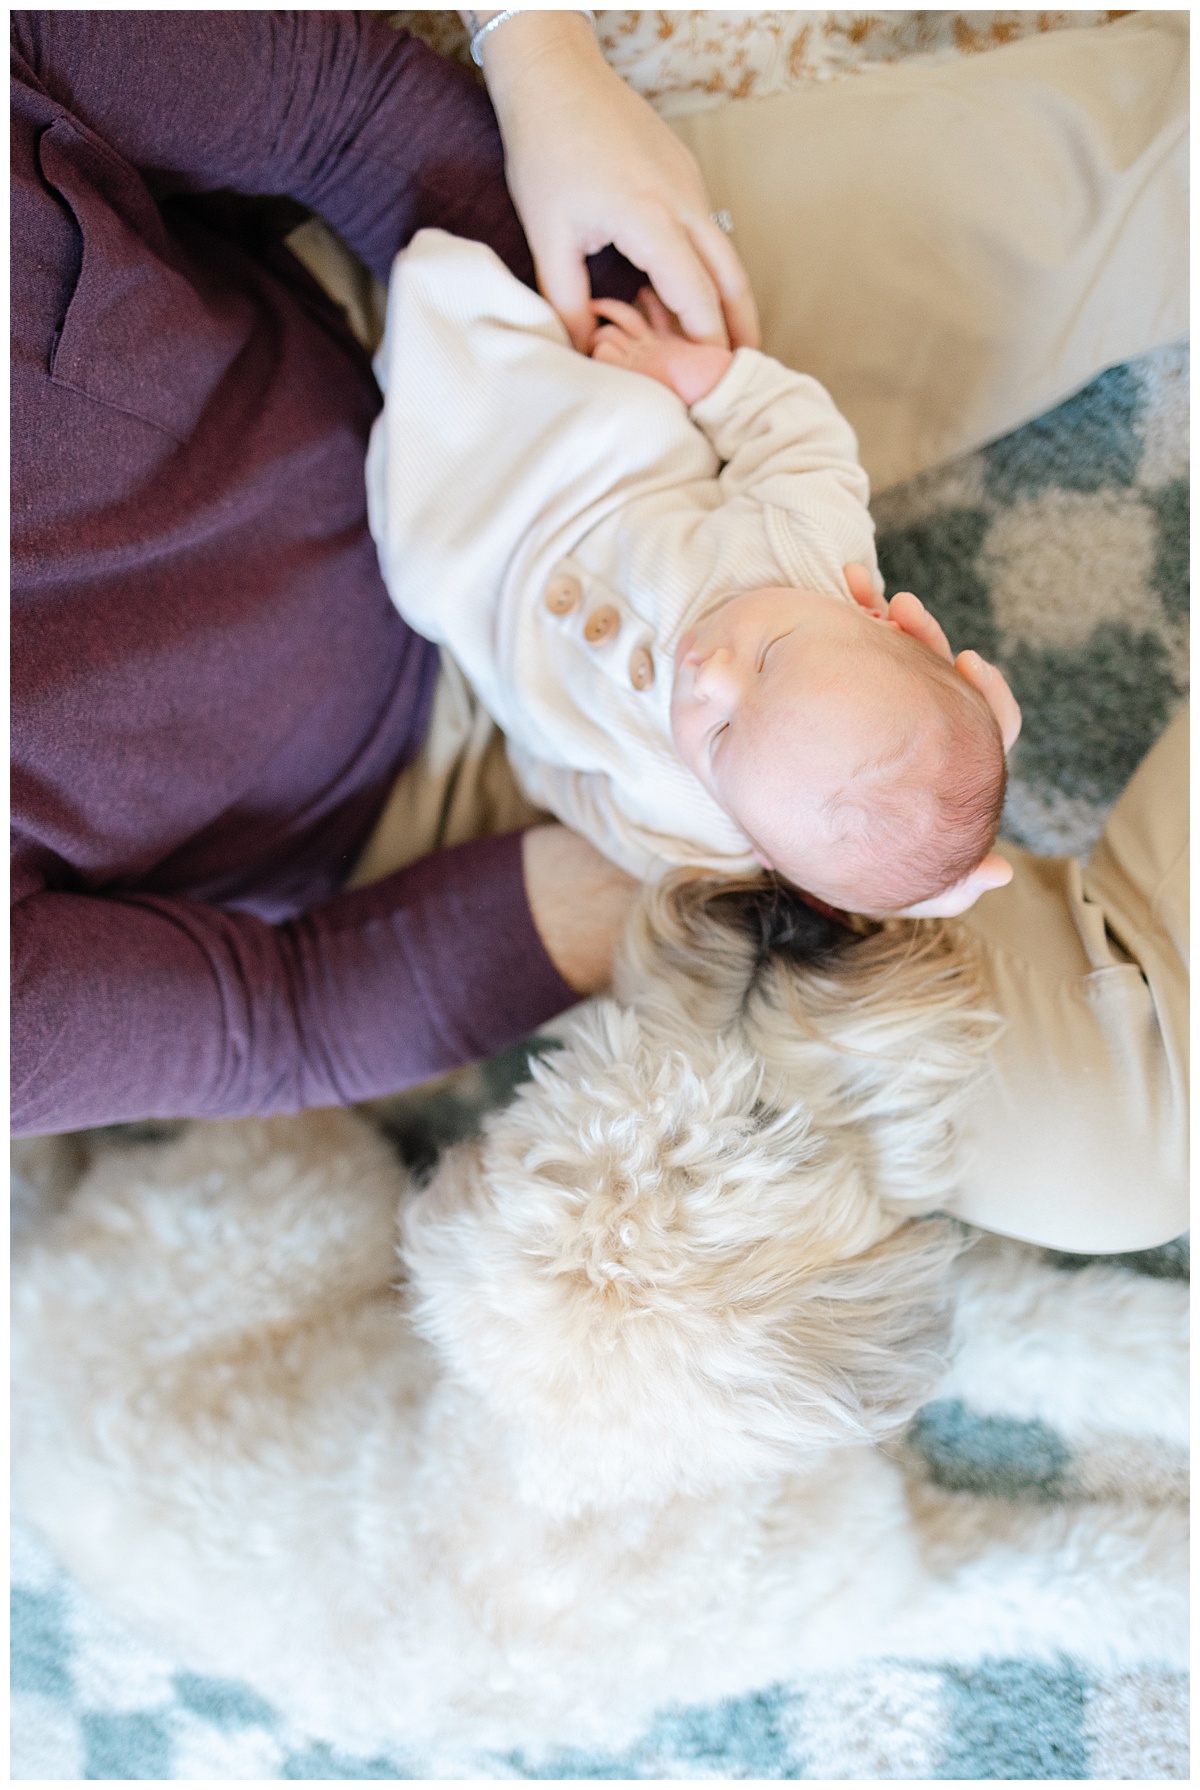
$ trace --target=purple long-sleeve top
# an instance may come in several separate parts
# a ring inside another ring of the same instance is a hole
[[[213,190],[288,195],[321,214],[381,277],[404,240],[426,223],[486,240],[525,278],[529,255],[504,185],[499,137],[485,94],[422,45],[361,14],[54,12],[15,17],[12,104],[13,1130],[27,1134],[151,1116],[266,1114],[375,1096],[503,1046],[574,999],[541,947],[525,898],[517,833],[440,853],[363,891],[337,893],[400,768],[419,749],[431,703],[436,654],[391,608],[366,524],[363,460],[379,399],[368,364],[329,303],[286,252],[250,251],[170,197]]]

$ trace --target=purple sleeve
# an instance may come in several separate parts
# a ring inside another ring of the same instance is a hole
[[[460,69],[382,21],[357,13],[237,11],[124,11],[29,12],[13,16],[14,47],[45,91],[163,189],[289,195],[321,214],[382,279],[400,245],[425,222],[488,242],[525,279],[532,271],[519,223],[503,189],[500,134],[486,94]]]
[[[138,895],[104,898],[42,890],[17,903],[12,914],[12,1131],[17,1136],[153,1117],[235,1117],[346,1103],[388,1093],[504,1047],[578,999],[552,966],[532,923],[523,886],[520,833],[456,846],[362,890],[351,891],[280,926],[192,902]]]

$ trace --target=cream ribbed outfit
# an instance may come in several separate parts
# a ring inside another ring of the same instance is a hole
[[[375,366],[386,397],[366,458],[369,515],[388,591],[412,627],[448,648],[507,737],[510,760],[524,791],[636,877],[651,878],[684,863],[732,873],[757,867],[748,839],[681,762],[668,723],[674,649],[683,631],[735,592],[784,584],[852,601],[841,568],[855,560],[875,571],[874,531],[853,432],[820,384],[754,351],[741,349],[712,393],[689,411],[669,389],[643,375],[598,363],[574,351],[555,312],[482,245],[426,229],[398,257],[391,277],[387,329]]]

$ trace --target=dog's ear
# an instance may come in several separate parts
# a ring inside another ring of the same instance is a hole
[[[771,962],[831,967],[872,928],[869,922],[842,921],[815,909],[770,871],[728,878],[683,869],[646,890],[632,916],[613,981],[616,998],[645,1010],[655,1005],[655,993],[665,995],[705,1031],[721,1032],[738,1017],[753,984]]]

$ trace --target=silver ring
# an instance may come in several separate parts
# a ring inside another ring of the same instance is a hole
[[[724,234],[731,235],[734,229],[732,214],[726,209],[720,209],[710,214],[711,220]]]

